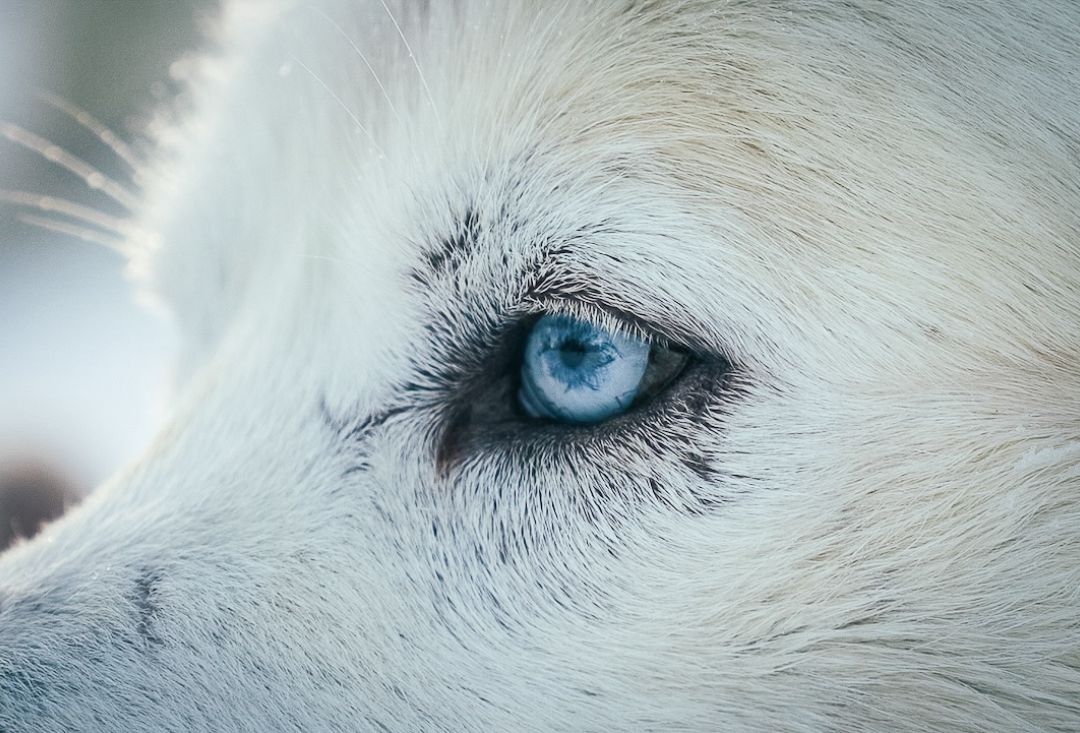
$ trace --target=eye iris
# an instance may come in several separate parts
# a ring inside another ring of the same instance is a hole
[[[567,316],[552,315],[541,318],[534,326],[527,340],[522,366],[519,400],[523,410],[530,416],[576,423],[598,422],[628,409],[636,396],[649,363],[650,344],[642,340],[613,333],[583,321]]]

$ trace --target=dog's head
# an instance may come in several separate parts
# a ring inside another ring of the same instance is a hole
[[[188,115],[164,135],[138,220],[136,265],[175,312],[186,342],[173,416],[148,454],[37,539],[8,551],[0,565],[0,730],[698,731],[1073,730],[1080,724],[1080,422],[1078,124],[1076,10],[1051,3],[967,7],[768,2],[462,2],[421,4],[328,0],[304,4],[234,4],[214,60],[194,64]],[[553,354],[578,377],[574,385],[550,368]]]

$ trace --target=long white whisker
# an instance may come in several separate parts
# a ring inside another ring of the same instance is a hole
[[[341,36],[351,47],[370,73],[376,83],[389,107],[396,121],[400,124],[402,120],[397,111],[388,93],[379,76],[365,55],[354,41],[336,21],[320,8],[314,8],[315,12],[322,16],[326,21],[330,23]]]
[[[100,191],[130,210],[134,210],[138,205],[138,200],[134,194],[118,183],[80,159],[48,140],[11,123],[0,122],[0,135],[17,144],[38,154],[81,178],[90,189]]]
[[[125,220],[109,215],[87,206],[81,205],[66,199],[23,191],[0,189],[0,202],[33,209],[47,213],[59,213],[123,236],[134,232],[134,227]]]
[[[39,92],[38,96],[42,101],[65,114],[94,135],[136,173],[142,169],[143,165],[132,149],[109,128],[87,112],[63,98],[48,92]]]
[[[357,116],[331,88],[311,69],[298,58],[294,54],[290,57],[302,68],[323,88],[348,116],[351,120],[368,138],[370,142],[380,154],[385,157],[385,153],[375,140],[373,136],[366,126],[364,126]]]
[[[131,253],[122,240],[111,238],[104,234],[95,230],[61,221],[29,214],[20,214],[18,219],[23,222],[46,230],[62,234],[100,245],[127,257]]]
[[[381,4],[394,26],[405,47],[406,51],[416,70],[430,105],[435,115],[436,122],[441,124],[439,118],[439,112],[428,84],[419,63],[398,22],[394,15],[384,0],[380,0]]]

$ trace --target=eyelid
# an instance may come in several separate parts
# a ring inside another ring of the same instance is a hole
[[[545,298],[528,302],[526,313],[527,318],[537,318],[549,315],[559,315],[571,317],[613,334],[635,338],[651,344],[663,343],[667,340],[658,332],[639,319],[628,319],[601,304],[592,301],[572,298]]]
[[[606,298],[588,292],[576,291],[572,293],[552,290],[530,293],[525,302],[525,318],[534,318],[549,314],[567,315],[582,320],[611,332],[645,341],[651,345],[685,351],[690,354],[728,361],[728,357],[702,345],[701,340],[692,336],[683,328],[671,322],[661,322],[640,316]]]

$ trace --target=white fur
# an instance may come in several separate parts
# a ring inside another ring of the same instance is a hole
[[[1078,731],[1080,718],[1080,5],[1069,1],[620,0],[587,2],[313,0],[232,4],[211,60],[193,61],[184,120],[161,133],[159,174],[147,187],[139,268],[176,313],[187,342],[174,415],[150,453],[38,539],[6,554],[0,566],[0,731],[181,731]],[[725,355],[736,364],[735,382],[699,384],[695,413],[644,410],[601,435],[532,435],[530,426],[472,428],[439,464],[463,383],[496,381],[478,363],[504,327],[539,308],[588,312],[601,300],[646,322],[666,323],[700,353]],[[441,274],[413,276],[471,210],[479,223],[474,247],[450,256]],[[540,282],[570,298],[540,303]]]

